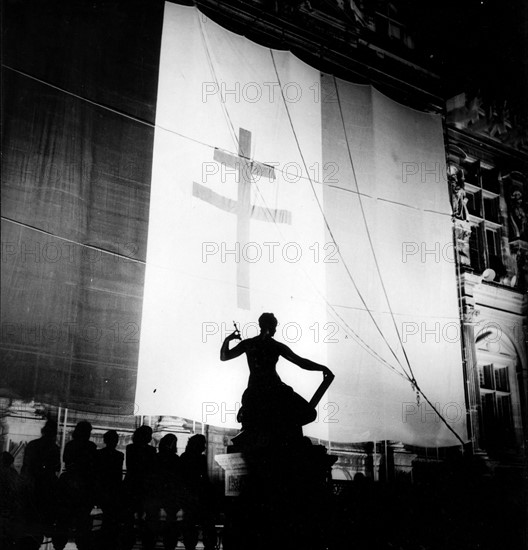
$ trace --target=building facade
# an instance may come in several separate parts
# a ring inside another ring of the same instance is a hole
[[[527,291],[527,179],[528,155],[521,141],[508,143],[510,128],[504,128],[499,134],[496,121],[489,119],[490,109],[482,109],[476,114],[470,115],[471,101],[463,94],[448,102],[447,158],[453,210],[463,331],[467,396],[473,447],[476,452],[485,452],[491,461],[497,464],[522,464],[526,447],[527,345],[526,341]]]
[[[447,174],[444,184],[449,191],[453,209],[453,235],[458,278],[464,361],[460,367],[466,383],[466,406],[471,450],[483,456],[491,466],[521,466],[526,453],[528,377],[526,326],[528,278],[528,151],[517,121],[493,105],[485,106],[476,98],[460,94],[446,103],[442,79],[401,20],[395,3],[340,0],[333,2],[275,2],[267,0],[227,1],[200,0],[195,3],[207,17],[262,44],[289,49],[300,58],[342,78],[371,84],[400,103],[422,110],[445,115]],[[158,438],[168,432],[177,434],[182,451],[187,437],[198,430],[209,437],[208,461],[213,476],[221,482],[223,473],[212,457],[225,451],[234,432],[203,426],[198,420],[161,417],[147,419],[133,416],[133,403],[127,403],[134,380],[133,364],[137,345],[126,361],[127,372],[119,378],[99,365],[106,359],[104,348],[82,367],[90,374],[76,382],[70,371],[67,383],[58,374],[56,381],[47,385],[77,387],[81,398],[86,394],[92,400],[101,395],[110,403],[122,398],[118,408],[128,411],[124,415],[98,404],[67,413],[52,402],[26,400],[8,392],[2,399],[2,449],[12,451],[20,464],[25,442],[37,437],[46,417],[56,417],[64,441],[79,418],[91,420],[97,438],[108,429],[117,429],[122,435],[120,446],[124,448],[136,426],[144,422],[151,423]],[[351,479],[358,471],[376,479],[389,479],[396,471],[411,476],[414,461],[439,461],[443,456],[441,451],[410,449],[397,442],[367,442],[363,445],[336,445],[326,442],[339,459],[334,468],[336,478]],[[143,203],[144,188],[138,184],[137,203]],[[130,283],[140,287],[142,273]],[[141,291],[134,292],[140,312]],[[119,347],[114,354],[119,358],[124,354]]]

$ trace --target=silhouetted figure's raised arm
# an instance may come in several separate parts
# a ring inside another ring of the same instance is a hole
[[[230,360],[239,356],[243,353],[245,353],[245,345],[244,341],[241,342],[236,346],[232,349],[229,349],[229,342],[236,339],[241,340],[241,338],[238,332],[234,330],[234,332],[226,337],[222,345],[220,355],[220,360],[225,361]]]

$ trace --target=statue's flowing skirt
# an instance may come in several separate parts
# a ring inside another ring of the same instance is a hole
[[[314,421],[317,414],[315,409],[301,396],[294,392],[292,388],[279,380],[268,383],[250,384],[243,394],[242,399],[242,406],[238,415],[238,421],[243,424],[243,428],[253,427],[274,428],[272,427],[302,426]]]

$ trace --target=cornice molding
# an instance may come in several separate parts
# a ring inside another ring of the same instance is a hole
[[[469,96],[464,92],[446,101],[446,116],[448,127],[459,129],[481,141],[492,150],[505,150],[519,153],[521,157],[528,158],[528,128],[523,117],[504,101],[483,100],[480,96]]]
[[[475,310],[480,310],[484,308],[494,311],[494,316],[500,316],[502,313],[508,316],[512,315],[525,317],[528,307],[528,295],[506,286],[499,285],[485,282],[480,277],[470,273],[463,273],[463,290],[464,294],[473,298]]]
[[[463,150],[468,155],[483,160],[500,168],[500,165],[508,163],[509,169],[515,169],[528,174],[528,154],[514,149],[488,137],[472,133],[468,130],[455,127],[454,125],[448,124],[447,128],[448,136],[448,145],[455,145]]]

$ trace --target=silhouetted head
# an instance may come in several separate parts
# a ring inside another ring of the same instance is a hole
[[[361,485],[365,484],[366,478],[364,474],[360,472],[357,472],[354,476],[354,483],[360,485]]]
[[[46,438],[55,439],[57,435],[57,424],[56,422],[52,420],[48,420],[42,428],[41,431],[42,436]]]
[[[85,420],[81,420],[83,421],[78,422],[72,434],[72,439],[77,440],[89,440],[91,433],[92,427],[91,423]]]
[[[201,454],[205,450],[206,446],[206,437],[200,434],[197,434],[190,437],[187,443],[186,452],[190,452],[196,454]]]
[[[159,445],[159,452],[162,453],[175,454],[177,450],[177,437],[173,434],[167,434],[160,440]]]
[[[146,425],[142,425],[136,429],[132,437],[133,444],[145,445],[151,442],[152,436],[153,431],[151,427]]]
[[[278,322],[273,313],[263,313],[258,320],[259,325],[262,334],[269,334],[271,337],[275,334]]]
[[[119,440],[119,436],[116,430],[108,430],[103,436],[103,440],[106,446],[109,448],[115,449],[117,445]]]

